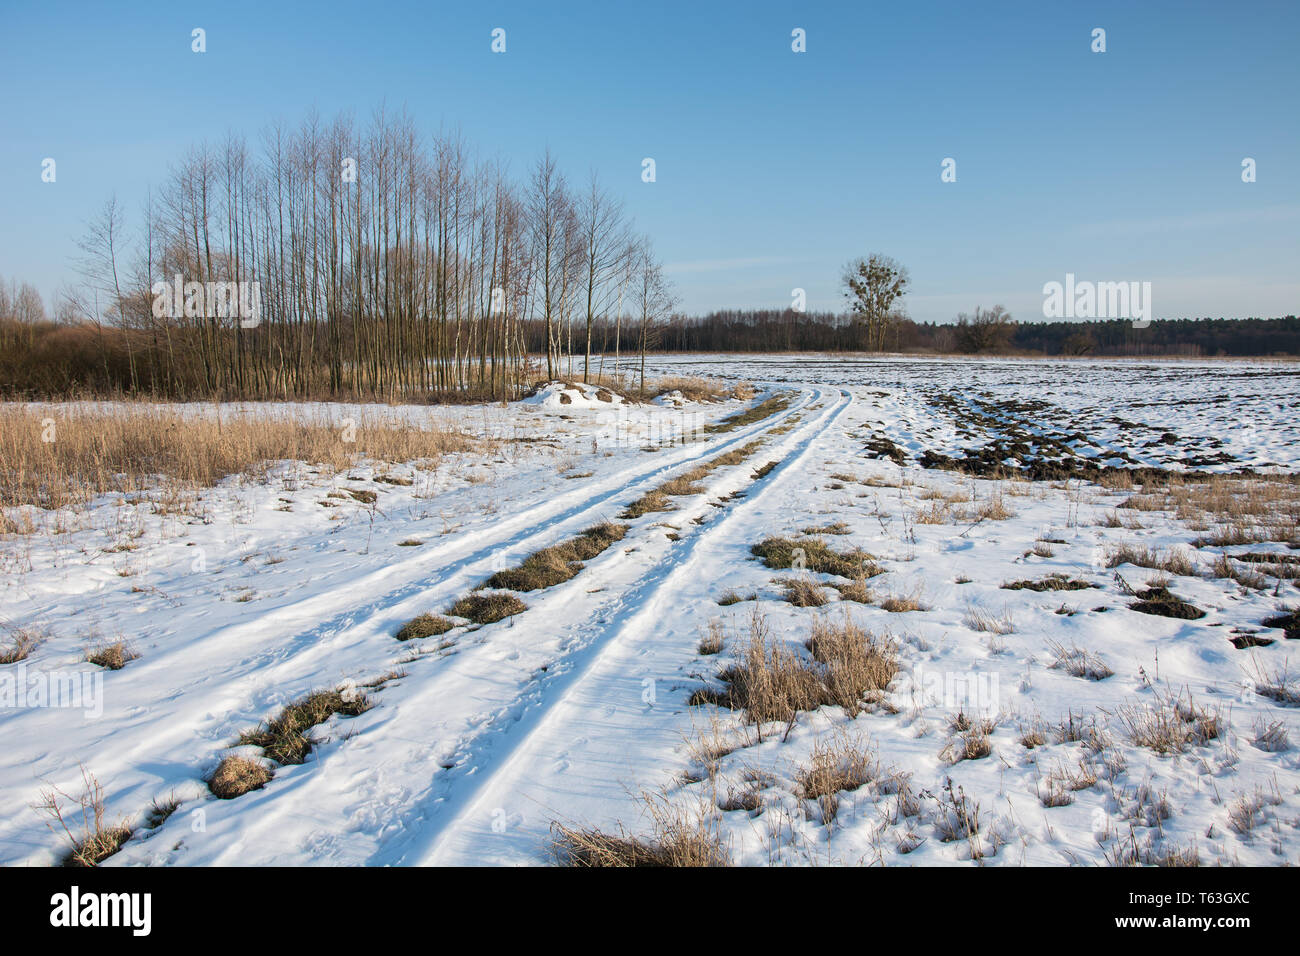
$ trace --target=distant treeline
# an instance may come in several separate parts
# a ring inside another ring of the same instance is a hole
[[[1155,320],[1148,328],[1136,329],[1129,320],[1101,320],[1009,323],[1005,334],[988,346],[967,333],[962,325],[896,321],[884,346],[890,351],[1060,356],[1170,356],[1193,357],[1300,355],[1300,318],[1290,315],[1280,318]],[[865,330],[845,316],[822,312],[798,313],[788,310],[722,310],[698,317],[676,316],[658,324],[655,347],[664,352],[711,352],[852,351],[865,350]]]

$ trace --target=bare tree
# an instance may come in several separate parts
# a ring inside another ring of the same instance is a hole
[[[640,360],[640,377],[639,392],[645,394],[645,368],[647,351],[652,345],[657,322],[667,317],[675,303],[675,297],[661,265],[655,257],[650,240],[644,236],[636,247],[635,298],[635,304],[639,326],[638,332]]]
[[[865,327],[867,349],[878,351],[884,348],[888,332],[903,314],[896,304],[908,290],[910,283],[908,271],[891,257],[873,253],[867,257],[853,260],[844,267],[843,275],[844,293],[851,315]]]
[[[961,312],[957,318],[955,332],[958,347],[962,352],[977,353],[1004,347],[1012,335],[1013,325],[1010,313],[1000,304],[989,310],[983,310],[978,306],[972,316]]]
[[[581,206],[580,215],[582,233],[585,304],[585,355],[583,381],[590,382],[593,326],[597,315],[608,311],[611,296],[618,287],[618,278],[624,267],[624,258],[628,252],[628,232],[621,203],[610,198],[600,185],[594,172]]]

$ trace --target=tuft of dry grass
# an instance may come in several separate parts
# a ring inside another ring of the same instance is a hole
[[[626,535],[629,526],[606,521],[585,530],[572,539],[538,551],[528,556],[518,567],[496,572],[479,587],[502,589],[526,592],[547,588],[571,579],[583,568],[582,562],[596,557]]]
[[[571,827],[558,822],[552,824],[551,852],[559,865],[573,867],[718,867],[731,865],[714,817],[704,813],[693,815],[661,798],[644,797],[650,815],[650,833],[645,836],[630,835],[620,825],[614,834],[593,828]]]
[[[476,593],[462,598],[453,604],[446,613],[454,617],[464,618],[479,624],[490,624],[521,613],[527,610],[527,605],[512,594],[496,592],[488,594]]]
[[[815,709],[823,703],[826,693],[818,669],[779,640],[769,646],[769,637],[765,625],[759,623],[751,626],[751,634],[739,660],[724,669],[718,677],[728,685],[726,692],[699,691],[691,697],[691,704],[713,703],[745,711],[747,718],[756,723],[791,720],[797,712]]]
[[[208,782],[210,791],[220,799],[232,799],[262,787],[272,779],[273,772],[261,762],[243,756],[229,756],[223,759]]]
[[[897,593],[886,596],[878,602],[878,606],[884,610],[893,613],[902,613],[929,610],[921,599],[920,589],[908,594]]]
[[[647,385],[647,392],[659,397],[675,391],[680,393],[685,400],[695,402],[718,402],[730,397],[737,397],[737,392],[745,393],[740,386],[729,386],[720,380],[697,376],[663,376],[655,379]],[[750,390],[747,397],[753,397]]]
[[[716,603],[721,606],[729,606],[746,601],[756,601],[758,597],[756,592],[752,592],[748,595],[742,595],[734,589],[728,589],[725,593],[718,598]]]
[[[1099,655],[1073,644],[1068,648],[1058,642],[1049,642],[1048,646],[1055,659],[1050,666],[1057,669],[1063,669],[1073,676],[1097,681],[1112,677],[1114,672]]]
[[[307,732],[336,714],[356,716],[368,710],[371,705],[365,696],[356,692],[346,693],[335,690],[324,690],[314,692],[286,706],[275,718],[254,730],[241,733],[239,744],[261,747],[268,757],[280,764],[301,764],[314,745]]]
[[[94,867],[119,850],[133,833],[123,820],[116,824],[107,823],[105,804],[105,792],[97,777],[82,765],[81,772],[84,788],[81,796],[73,797],[56,787],[45,788],[41,793],[39,802],[32,806],[35,810],[48,816],[47,825],[54,832],[62,832],[70,846],[62,861],[64,866],[81,867]],[[80,832],[75,832],[64,808],[63,800],[71,800],[76,806],[81,818]]]
[[[827,604],[827,599],[822,588],[805,574],[796,578],[784,580],[781,584],[785,600],[795,606],[800,607],[819,607]]]
[[[807,646],[816,661],[825,667],[823,680],[829,700],[842,707],[852,715],[857,714],[862,701],[885,692],[899,669],[896,643],[888,636],[878,636],[862,629],[846,613],[837,624],[825,619],[815,621]]]
[[[1238,568],[1227,554],[1220,554],[1212,565],[1210,574],[1214,577],[1232,580],[1245,587],[1257,590],[1266,590],[1271,586],[1267,576],[1256,571]]]
[[[1278,720],[1271,722],[1260,716],[1255,723],[1252,744],[1257,748],[1266,752],[1285,752],[1291,749],[1287,727],[1284,721]]]
[[[636,519],[648,513],[663,512],[673,510],[674,506],[669,502],[667,495],[657,490],[651,490],[633,502],[620,514],[620,518],[626,520]]]
[[[1050,574],[1038,580],[1030,579],[1008,582],[1001,585],[1002,589],[1017,590],[1028,590],[1036,592],[1071,590],[1079,590],[1098,587],[1097,585],[1078,579],[1072,579],[1060,572]]]
[[[866,579],[860,577],[847,584],[836,584],[832,585],[839,593],[842,600],[865,604],[872,604],[875,598],[873,591],[866,583]]]
[[[996,729],[998,721],[994,718],[981,718],[973,719],[960,710],[949,720],[949,730],[956,735],[945,747],[940,755],[940,759],[950,763],[956,763],[965,760],[976,760],[989,756],[992,751],[990,736]]]
[[[939,525],[951,523],[953,515],[951,505],[942,499],[935,498],[930,500],[924,507],[915,510],[912,515],[914,523],[922,525]]]
[[[1196,567],[1193,559],[1182,549],[1174,548],[1165,553],[1159,549],[1127,544],[1121,544],[1107,550],[1106,567],[1113,568],[1127,564],[1158,570],[1173,575],[1191,576],[1196,574]]]
[[[725,648],[725,637],[721,624],[716,620],[710,620],[707,626],[707,634],[701,640],[698,646],[698,653],[703,656],[717,655]]]
[[[4,625],[4,629],[8,632],[9,646],[0,649],[0,665],[12,664],[27,659],[35,648],[47,640],[49,635],[45,631],[32,627],[18,627],[10,625]]]
[[[1016,514],[1005,506],[1003,495],[999,492],[995,492],[988,500],[977,505],[972,512],[973,516],[979,519],[997,521],[1010,519]]]
[[[1290,674],[1286,661],[1282,665],[1269,669],[1257,659],[1250,680],[1250,685],[1256,694],[1285,705],[1300,705],[1300,683]]]
[[[130,649],[126,642],[120,640],[115,642],[101,644],[87,650],[84,660],[110,670],[120,670],[130,661],[138,659],[139,655]]]
[[[837,552],[819,537],[807,537],[792,539],[770,537],[751,547],[751,553],[761,558],[766,566],[773,569],[795,569],[836,575],[850,579],[869,578],[882,573],[882,569],[874,563],[873,556],[857,548],[847,552]]]
[[[815,801],[821,822],[828,826],[835,818],[839,808],[840,793],[855,791],[881,776],[881,769],[874,753],[865,739],[858,739],[843,733],[831,741],[820,738],[815,741],[809,762],[796,770],[795,777],[800,796],[806,800]]]
[[[1011,612],[1005,608],[1000,616],[996,616],[974,605],[969,605],[963,617],[963,623],[969,628],[978,632],[1004,636],[1015,632],[1014,623]]]
[[[802,534],[809,536],[826,535],[847,535],[852,533],[851,527],[845,521],[837,521],[825,525],[817,526],[812,526],[802,529]]]
[[[404,641],[440,635],[455,628],[456,624],[444,617],[428,613],[424,613],[409,621],[400,628],[395,636],[397,640]]]
[[[1182,753],[1190,746],[1202,745],[1220,737],[1226,726],[1220,708],[1208,709],[1200,707],[1189,695],[1186,699],[1166,695],[1158,698],[1154,704],[1129,704],[1119,707],[1117,714],[1132,743],[1162,754]]]
[[[897,672],[897,651],[893,640],[866,633],[846,616],[841,624],[818,620],[807,643],[811,661],[781,641],[773,642],[764,617],[756,610],[751,619],[749,639],[736,660],[717,676],[728,685],[725,691],[699,690],[690,699],[691,705],[714,704],[744,711],[748,720],[760,724],[771,721],[792,721],[798,712],[812,710],[825,705],[837,705],[856,715],[865,700],[880,696]]]

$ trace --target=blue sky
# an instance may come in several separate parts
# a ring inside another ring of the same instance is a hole
[[[520,177],[548,145],[574,181],[595,169],[655,240],[687,310],[790,305],[792,288],[806,289],[809,309],[840,309],[839,268],[852,256],[879,250],[908,265],[915,285],[907,306],[915,319],[942,321],[978,305],[1006,304],[1019,319],[1041,318],[1043,284],[1072,272],[1082,279],[1151,281],[1156,315],[1277,315],[1300,311],[1300,13],[1300,3],[709,3],[360,3],[182,2],[21,4],[0,0],[0,277],[32,280],[49,298],[70,276],[75,239],[94,210],[115,193],[136,221],[146,191],[191,144],[239,130],[251,140],[276,118],[295,123],[310,109],[365,118],[376,106],[405,107],[426,129],[457,128],[487,157],[501,157]],[[57,183],[41,183],[42,158],[57,159]],[[207,30],[207,53],[190,52],[193,27]],[[505,55],[489,50],[494,27],[508,31]],[[1258,182],[1241,182],[1242,158],[1257,160]],[[642,157],[656,159],[657,182],[641,182]],[[807,53],[790,51],[794,27],[807,30]],[[957,182],[939,181],[944,157],[956,159]],[[1089,50],[1094,27],[1106,29],[1107,52]]]

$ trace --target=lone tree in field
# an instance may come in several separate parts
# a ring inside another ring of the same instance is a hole
[[[877,351],[883,350],[888,332],[899,316],[894,304],[908,291],[910,280],[907,270],[895,260],[887,256],[872,253],[869,257],[856,259],[847,264],[843,272],[844,294],[852,317],[865,328],[867,349]]]
[[[955,329],[958,348],[963,352],[976,353],[1005,348],[1009,343],[1015,327],[1010,313],[1001,305],[996,305],[988,311],[977,307],[973,316],[963,313],[958,315]]]

